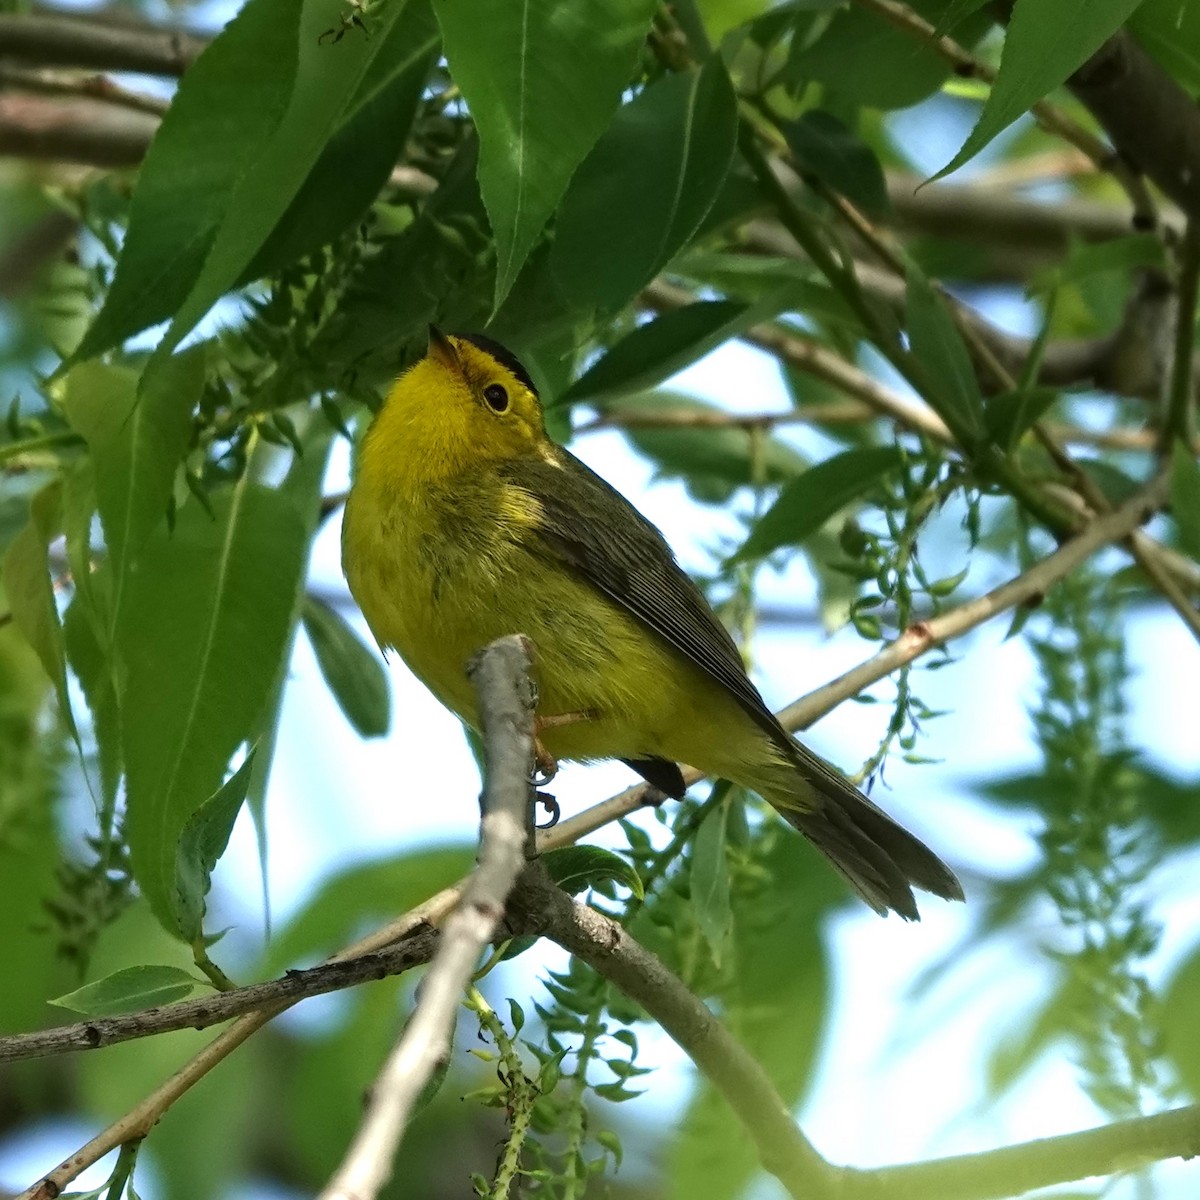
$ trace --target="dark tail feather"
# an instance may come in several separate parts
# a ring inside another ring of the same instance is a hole
[[[964,900],[963,888],[953,873],[932,851],[846,782],[833,796],[823,789],[815,794],[820,806],[814,810],[780,809],[785,818],[824,854],[868,904],[883,916],[893,910],[906,920],[920,919],[913,893],[914,887],[948,900]]]

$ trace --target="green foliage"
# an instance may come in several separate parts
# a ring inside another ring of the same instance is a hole
[[[1125,195],[1033,121],[998,139],[1043,96],[1102,140],[1107,133],[1062,84],[1111,32],[1126,26],[1146,49],[1160,97],[1200,89],[1200,18],[1183,0],[1017,1],[1006,31],[982,0],[919,0],[884,17],[874,4],[545,0],[248,0],[184,74],[136,175],[105,159],[86,173],[9,162],[0,181],[0,362],[6,409],[0,431],[0,959],[6,1032],[171,1003],[222,977],[206,947],[239,979],[262,979],[321,960],[468,875],[476,847],[458,843],[384,847],[376,858],[326,867],[263,949],[217,869],[243,806],[254,816],[265,880],[271,770],[292,786],[270,821],[305,826],[317,801],[336,833],[343,784],[316,798],[276,750],[291,745],[292,653],[302,624],[325,686],[356,733],[378,739],[393,725],[387,675],[327,589],[305,587],[317,527],[342,503],[326,473],[335,438],[359,439],[394,378],[425,349],[428,323],[491,334],[522,357],[544,396],[550,435],[570,444],[610,428],[697,502],[713,573],[701,581],[750,662],[774,668],[776,644],[760,638],[759,566],[769,559],[773,625],[807,622],[810,582],[835,653],[891,656],[891,676],[849,675],[871,720],[858,779],[922,789],[921,765],[947,759],[954,789],[972,765],[944,741],[927,671],[953,666],[954,700],[991,687],[974,654],[1003,630],[909,661],[942,613],[968,627],[1012,604],[993,588],[1074,541],[1089,513],[1122,504],[1169,465],[1169,520],[1145,524],[1145,538],[1170,538],[1171,604],[1116,544],[1020,600],[1002,653],[1030,648],[1041,679],[1032,720],[1044,763],[977,786],[989,820],[1038,829],[1038,859],[1007,875],[965,811],[922,830],[967,880],[968,915],[945,957],[923,965],[890,1047],[912,1050],[939,982],[969,1016],[1003,974],[958,974],[988,944],[1040,971],[1014,1018],[981,1030],[973,1065],[927,1062],[927,1095],[974,1087],[980,1115],[1000,1128],[1005,1098],[1039,1061],[1065,1059],[1109,1117],[1151,1111],[1200,1083],[1193,1025],[1200,977],[1194,932],[1154,872],[1200,843],[1196,773],[1157,765],[1134,741],[1129,630],[1198,603],[1200,480],[1193,447],[1156,429],[1168,345],[1194,335],[1194,313],[1176,314],[1177,216],[1131,231]],[[761,1190],[763,1165],[722,1092],[701,1078],[666,1119],[654,1104],[659,1041],[641,1009],[598,974],[526,937],[497,945],[470,994],[455,1048],[428,1083],[387,1196],[458,1194],[579,1200],[597,1194],[734,1200]],[[820,1100],[818,1061],[874,1090],[876,1067],[848,1055],[834,1001],[872,1017],[876,996],[849,995],[841,971],[860,931],[846,890],[811,848],[744,790],[718,784],[619,825],[626,842],[567,846],[544,857],[560,886],[619,921],[686,983],[758,1061],[789,1111]],[[414,1003],[405,978],[314,1002],[260,1033],[166,1112],[137,1152],[127,1147],[98,1195],[149,1191],[147,1155],[163,1200],[231,1194],[253,1181],[315,1195],[344,1153],[379,1065]],[[65,1114],[101,1124],[134,1107],[215,1035],[186,1031],[81,1056],[70,1069],[25,1062],[0,1082],[0,1134]],[[382,788],[389,804],[450,806],[436,771],[401,719]],[[674,391],[671,377],[738,340],[746,367],[717,399]],[[919,185],[912,172],[953,152],[941,121],[980,116],[946,172],[989,150],[971,187]],[[1128,170],[1152,166],[1156,131],[1191,127],[1168,106],[1144,115],[1147,147],[1115,146]],[[782,370],[789,402],[758,396],[749,345]],[[999,69],[952,68],[915,16]],[[992,325],[995,295],[1025,305],[1032,342]],[[310,755],[343,753],[338,722],[305,730]],[[126,97],[87,83],[87,104],[125,114]],[[922,931],[888,929],[906,957]],[[1156,975],[1165,948],[1178,953],[1165,986]],[[768,677],[794,694],[823,683]],[[864,1116],[860,1158],[876,1157]],[[947,1148],[972,1135],[967,1111]]]

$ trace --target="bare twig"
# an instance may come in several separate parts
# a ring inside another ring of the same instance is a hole
[[[417,1008],[374,1084],[364,1119],[340,1167],[320,1194],[323,1200],[371,1200],[390,1178],[395,1151],[417,1098],[448,1049],[455,1013],[484,947],[491,941],[511,890],[524,864],[533,744],[533,693],[529,678],[529,643],[522,637],[509,637],[493,644],[479,655],[471,670],[477,690],[486,761],[479,865],[467,884],[461,902],[447,922],[437,952],[423,983]]]
[[[292,970],[280,978],[118,1016],[98,1018],[35,1032],[0,1037],[0,1062],[22,1060],[78,1050],[88,1050],[186,1028],[203,1029],[248,1012],[355,986],[359,983],[401,973],[430,960],[438,934],[431,926],[422,926],[410,932],[401,942],[370,954],[330,962],[305,970]]]
[[[16,1200],[56,1200],[65,1187],[89,1167],[119,1146],[146,1136],[166,1111],[204,1076],[271,1020],[293,1004],[295,1000],[281,1000],[241,1016],[144,1099],[19,1196]],[[460,887],[451,887],[440,892],[412,910],[350,946],[331,961],[343,961],[373,953],[404,938],[423,925],[438,926],[459,900]]]
[[[18,15],[0,14],[0,54],[5,58],[33,65],[74,67],[180,77],[207,45],[206,39],[189,33],[142,24],[120,23],[78,15],[36,13]]]
[[[33,159],[63,160],[107,168],[132,167],[140,162],[158,125],[158,120],[150,114],[89,97],[61,100],[24,92],[2,92],[0,96],[0,154]]]
[[[3,65],[0,61],[0,90],[20,90],[58,97],[89,97],[161,117],[170,105],[166,99],[122,87],[103,75],[93,75],[82,77],[50,71]]]
[[[1176,318],[1174,351],[1166,409],[1162,423],[1161,453],[1168,454],[1175,439],[1190,443],[1196,394],[1195,383],[1195,331],[1198,291],[1200,287],[1200,215],[1190,219],[1179,249],[1178,304]]]

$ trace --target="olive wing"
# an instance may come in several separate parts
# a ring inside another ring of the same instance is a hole
[[[558,463],[525,459],[505,469],[510,481],[531,493],[541,506],[542,518],[538,531],[543,544],[563,562],[682,653],[726,689],[764,730],[791,753],[794,745],[773,716],[745,672],[738,649],[696,585],[678,565],[666,540],[623,496],[567,451],[557,450]]]

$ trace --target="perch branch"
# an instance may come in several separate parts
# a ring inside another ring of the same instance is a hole
[[[389,1180],[395,1152],[418,1097],[449,1047],[456,1011],[484,947],[491,942],[511,890],[525,862],[533,740],[533,690],[528,677],[530,653],[528,640],[516,635],[491,644],[472,663],[471,673],[477,690],[486,761],[479,865],[465,886],[461,902],[446,923],[437,952],[423,982],[417,1007],[374,1084],[362,1123],[342,1163],[321,1193],[321,1200],[371,1200]]]

